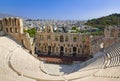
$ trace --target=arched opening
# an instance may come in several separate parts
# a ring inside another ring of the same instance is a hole
[[[4,22],[7,27],[7,19],[5,17]]]
[[[9,22],[10,23],[8,18],[7,21],[7,26],[9,26]]]
[[[77,56],[76,55],[77,48],[75,47],[73,47],[73,57]]]
[[[17,23],[17,25],[20,26],[20,20],[18,18]]]
[[[9,28],[6,28],[6,32],[9,32],[8,29]]]
[[[9,24],[11,27],[11,18],[9,18]]]
[[[17,19],[15,17],[14,21],[15,19],[15,26],[17,26]]]
[[[66,46],[65,51],[67,54],[67,48]]]
[[[16,27],[15,29],[15,33],[18,33],[18,29]]]
[[[52,54],[51,53],[51,46],[48,46],[48,55]]]
[[[63,56],[64,54],[64,47],[62,45],[60,48],[60,56]]]
[[[64,38],[62,34],[60,37],[60,42],[64,42]]]
[[[74,36],[73,38],[73,42],[76,42],[77,40],[77,36]]]
[[[10,27],[10,32],[13,33],[13,29],[11,28]]]
[[[68,36],[66,36],[65,39],[66,43],[69,39]]]
[[[58,41],[58,36],[55,36],[55,41]]]

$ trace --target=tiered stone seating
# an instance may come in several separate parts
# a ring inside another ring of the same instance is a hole
[[[119,53],[120,49],[120,44],[115,44],[115,45],[106,50],[105,51],[106,55],[105,59],[106,57],[105,61],[106,59],[106,64],[103,66],[106,68],[101,69],[93,75],[96,77],[100,77],[109,78],[118,78],[119,80],[120,76],[120,72],[119,74],[120,70],[120,65],[119,67],[120,63],[120,51]],[[117,81],[119,81],[118,79]]]
[[[63,81],[64,79],[60,76],[52,76],[43,72],[42,70],[41,72],[40,65],[41,61],[39,61],[35,58],[29,54],[25,51],[20,48],[21,49],[17,49],[16,53],[15,51],[14,54],[11,58],[11,64],[14,69],[19,73],[22,75],[32,78],[36,79],[37,80],[42,80],[43,81],[45,78],[45,80],[48,79],[55,80],[60,81],[58,80]]]
[[[90,76],[88,77],[82,78],[74,80],[71,81],[120,81],[120,79],[115,78],[111,78],[101,77],[96,77],[98,78]]]
[[[68,75],[59,76],[51,75],[48,74],[43,72],[40,68],[41,62],[36,59],[32,56],[20,48],[15,52],[14,53],[12,57],[11,56],[11,61],[10,61],[13,68],[22,75],[32,78],[39,80],[45,81],[43,80],[49,80],[47,79],[54,81],[64,81],[65,79],[67,80],[71,79],[69,80],[81,77],[84,77],[89,75],[92,74],[98,70],[98,69],[89,70],[83,71],[79,71],[72,73]],[[102,58],[98,59],[98,63],[99,62],[98,65],[96,65],[98,68],[100,65],[100,63],[101,65],[104,60],[103,56]],[[91,62],[91,65],[89,67],[91,66],[92,68],[92,66],[95,67],[95,65],[94,64],[96,64],[97,61],[97,58],[95,63],[94,61],[94,63],[93,65]],[[101,64],[99,61],[102,61]]]
[[[13,53],[12,52],[16,50],[17,46],[15,42],[10,40],[11,39],[9,39],[5,37],[0,37],[0,81],[35,81],[35,80],[21,76],[20,76],[15,72],[11,69],[9,62],[10,61],[10,57],[11,57]]]
[[[87,61],[82,63],[83,64],[79,64],[79,66],[74,70],[78,71],[77,70],[79,71],[86,70],[97,69],[101,68],[104,64],[105,60],[103,54],[101,57],[101,53],[103,52],[98,52],[97,55],[98,53],[97,57],[95,57]],[[79,69],[80,70],[78,70],[78,69]]]
[[[14,41],[7,37],[0,37],[0,80],[3,81],[88,81],[86,80],[93,81],[120,81],[120,52],[120,44],[117,44],[111,47],[105,51],[105,54],[104,54],[101,52],[98,53],[100,54],[97,54],[91,59],[81,64],[76,65],[74,68],[74,70],[75,72],[68,74],[57,76],[59,75],[52,75],[48,73],[43,72],[40,66],[41,66],[41,61],[38,60],[27,52],[18,44]],[[102,67],[104,66],[105,68]]]
[[[99,70],[97,73],[95,73],[96,78],[97,77],[101,77],[114,78],[120,78],[120,66],[116,67],[113,67]]]
[[[114,67],[120,65],[120,57],[119,59],[120,55],[120,44],[115,44],[115,45],[106,50],[105,51],[107,58],[106,56],[106,61],[107,61],[104,67]]]

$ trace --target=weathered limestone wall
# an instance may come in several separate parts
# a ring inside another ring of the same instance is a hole
[[[36,51],[42,54],[44,54],[48,55],[50,51],[50,55],[54,55],[69,56],[78,56],[76,57],[85,56],[89,56],[90,51],[89,44],[90,46],[89,41],[90,43],[89,39],[89,35],[83,35],[76,33],[67,33],[57,32],[53,32],[52,28],[53,29],[51,26],[46,26],[45,31],[39,32],[37,33],[35,43]]]
[[[24,33],[23,30],[23,20],[21,18],[15,17],[7,17],[0,20],[0,36],[5,34],[8,35],[12,36],[15,39],[20,43],[33,54],[34,54],[35,48],[37,53],[38,52],[42,54],[58,55],[65,56],[77,56],[75,57],[87,56],[91,55],[101,50],[100,46],[102,42],[104,44],[104,48],[106,48],[118,42],[120,42],[120,27],[110,26],[112,27],[106,27],[104,31],[104,35],[103,37],[99,36],[94,36],[91,38],[92,37],[88,34],[69,33],[58,32],[54,32],[52,26],[47,26],[45,30],[41,32],[37,32],[36,38],[34,42],[29,36],[29,35]]]
[[[106,48],[116,43],[120,42],[120,27],[114,26],[108,26],[110,27],[106,27],[104,31],[104,36],[105,34],[104,40],[104,42],[105,46],[104,44],[105,48]]]
[[[2,30],[6,35],[10,35],[11,36],[21,44],[32,53],[34,53],[34,49],[32,48],[34,48],[34,44],[33,43],[32,45],[33,41],[31,41],[29,35],[25,35],[23,31],[23,20],[20,18],[16,17],[12,18],[14,17],[9,17],[5,18],[4,17],[1,21],[0,19],[0,30]]]

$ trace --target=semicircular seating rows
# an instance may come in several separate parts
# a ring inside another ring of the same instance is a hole
[[[89,60],[79,64],[74,67],[74,72],[69,74],[63,75],[57,76],[59,75],[53,75],[46,73],[42,71],[41,66],[42,61],[40,61],[31,55],[27,52],[15,41],[11,38],[7,36],[2,36],[4,37],[0,37],[0,80],[3,81],[88,81],[86,80],[93,81],[120,81],[120,44],[116,44],[107,49],[105,49],[104,53],[102,52],[98,52],[97,55],[96,53],[92,59],[89,59]]]

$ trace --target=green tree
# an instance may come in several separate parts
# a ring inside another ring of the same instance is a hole
[[[110,15],[99,18],[90,20],[89,20],[84,24],[86,25],[98,28],[104,28],[105,26],[114,25],[120,25],[120,14],[115,14],[117,13]]]
[[[25,30],[23,31],[29,33],[30,37],[34,37],[36,33],[36,29],[34,28],[30,28],[32,29]]]

